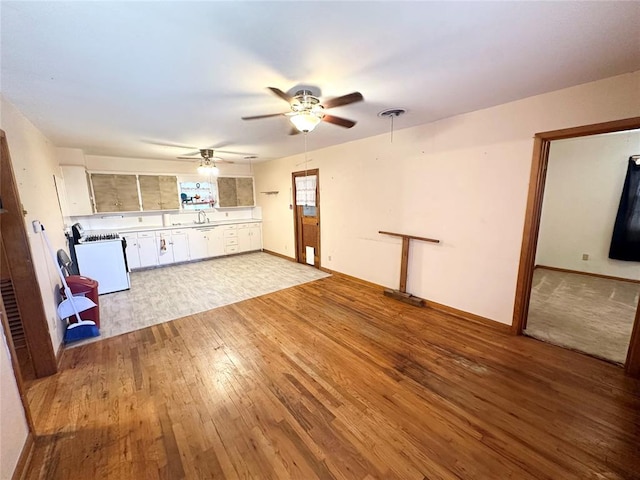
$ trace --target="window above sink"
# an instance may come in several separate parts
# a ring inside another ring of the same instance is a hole
[[[186,211],[193,210],[199,210],[205,208],[211,208],[217,205],[217,186],[215,182],[203,181],[183,181],[179,183],[180,187],[181,208]]]

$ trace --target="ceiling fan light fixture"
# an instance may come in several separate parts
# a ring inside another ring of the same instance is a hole
[[[290,116],[290,120],[294,127],[301,132],[309,132],[313,131],[316,126],[322,121],[322,117],[317,115],[312,112],[301,112],[294,115]]]
[[[218,176],[220,172],[219,173],[219,168],[208,159],[203,160],[197,168],[198,174],[203,175]]]

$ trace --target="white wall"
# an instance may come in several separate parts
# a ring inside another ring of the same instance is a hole
[[[325,267],[392,288],[399,286],[400,240],[378,234],[378,229],[440,239],[440,245],[412,241],[409,263],[408,291],[417,296],[507,324],[511,323],[532,153],[534,133],[631,117],[640,115],[640,71],[534,97],[412,128],[396,131],[392,145],[388,134],[310,152],[309,168],[319,168],[321,199],[321,264]],[[257,192],[277,190],[280,194],[269,196],[258,193],[258,201],[263,210],[264,248],[292,257],[296,254],[290,203],[291,171],[304,170],[302,154],[255,165]],[[313,150],[314,132],[307,138]],[[337,128],[331,125],[322,125],[317,128]]]
[[[0,479],[11,479],[13,473],[28,434],[28,427],[11,363],[10,356],[4,334],[0,328],[1,343],[0,352],[0,470]]]
[[[634,131],[554,141],[551,145],[536,259],[536,264],[632,279],[640,279],[640,263],[611,260],[608,255],[614,225],[630,155],[640,154],[640,131]],[[589,254],[589,260],[583,261],[582,254]]]

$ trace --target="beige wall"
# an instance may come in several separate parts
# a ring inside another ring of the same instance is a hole
[[[441,239],[441,245],[412,242],[409,264],[408,291],[418,296],[506,324],[511,323],[534,134],[539,132],[607,121],[640,115],[640,71],[534,97],[396,132],[391,144],[389,134],[313,151],[314,133],[309,134],[309,168],[319,168],[321,197],[321,263],[325,267],[396,289],[399,283],[400,240],[378,235],[378,229]],[[256,165],[256,188],[257,192],[277,190],[279,195],[257,195],[263,211],[264,248],[293,257],[295,249],[291,203],[291,171],[304,170],[303,156],[299,155]],[[331,125],[322,125],[317,128],[336,128]]]
[[[26,211],[25,222],[34,263],[48,321],[49,332],[55,349],[60,347],[64,331],[56,314],[57,299],[54,295],[60,283],[52,260],[45,248],[40,234],[35,234],[31,224],[33,220],[39,220],[45,225],[55,249],[65,246],[65,240],[62,229],[62,220],[52,175],[59,173],[54,146],[12,105],[0,96],[0,126],[6,134],[21,201]],[[2,463],[1,478],[10,478],[27,435],[26,423],[22,403],[16,394],[17,388],[11,367],[7,358],[8,352],[5,338],[3,336],[1,358],[2,366],[1,375],[2,389],[0,409],[2,413],[0,444]]]
[[[23,408],[16,383],[4,334],[0,331],[2,348],[0,354],[0,479],[10,479],[14,470],[28,434],[28,428]]]
[[[608,254],[615,221],[630,155],[640,154],[640,130],[619,133],[560,140],[552,142],[550,150],[536,260],[536,264],[639,280],[640,278],[640,263],[608,259]],[[590,255],[587,261],[581,260],[584,253]]]

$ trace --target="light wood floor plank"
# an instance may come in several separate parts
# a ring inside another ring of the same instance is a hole
[[[416,308],[389,299],[368,284],[335,276],[66,351],[58,375],[33,382],[28,393],[37,430],[36,446],[27,477],[31,479],[201,479],[208,478],[375,479],[640,479],[640,381],[626,377],[618,367],[530,339],[510,336],[499,329],[465,321],[440,312]]]

